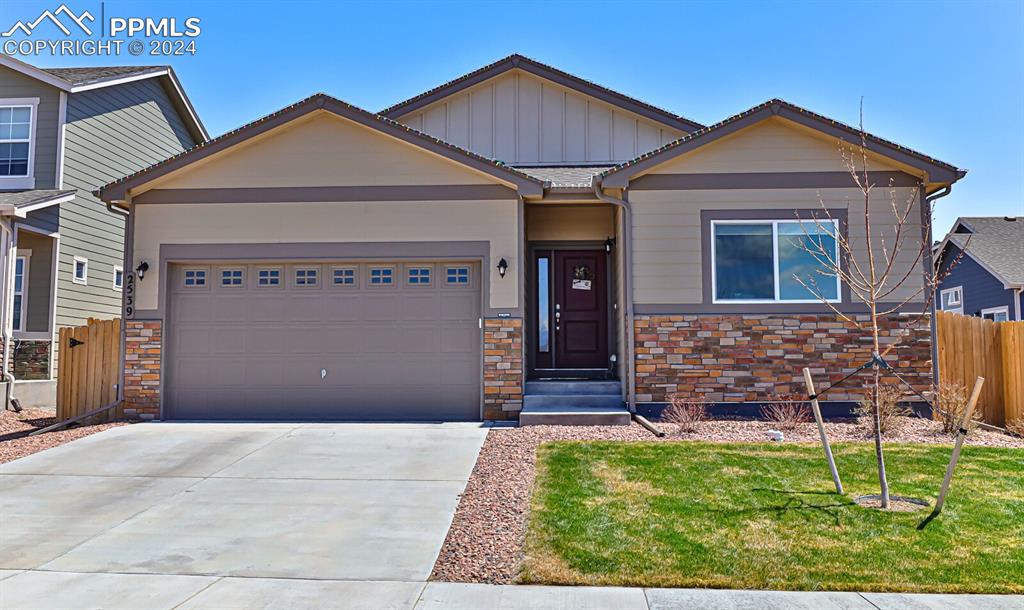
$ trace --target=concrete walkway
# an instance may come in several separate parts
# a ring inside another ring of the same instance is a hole
[[[1024,610],[1024,596],[839,593],[583,587],[495,586],[490,585],[443,583],[319,580],[57,572],[44,571],[0,572],[0,608],[49,610],[55,608],[70,610],[102,608],[110,610],[169,609],[266,609],[423,610],[563,610],[890,610]]]

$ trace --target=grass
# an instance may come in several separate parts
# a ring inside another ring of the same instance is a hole
[[[834,448],[847,496],[836,495],[821,450],[813,445],[674,443],[562,442],[541,445],[521,581],[530,583],[764,589],[1024,593],[1024,450],[965,447],[943,513],[920,531],[918,526],[931,510],[909,513],[887,512],[861,507],[852,502],[857,495],[877,493],[872,444],[841,444]],[[949,446],[888,445],[887,462],[891,493],[933,501],[950,455]]]

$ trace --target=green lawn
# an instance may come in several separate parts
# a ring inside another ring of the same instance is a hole
[[[853,504],[856,495],[876,493],[873,446],[866,443],[836,445],[834,449],[847,496],[836,495],[821,450],[812,445],[674,443],[562,442],[541,445],[521,581],[532,583],[777,589],[958,592],[1024,592],[1024,450],[965,447],[943,514],[921,530],[916,528],[930,510],[913,513],[882,512]],[[892,493],[934,500],[952,448],[948,446],[888,445],[887,464]]]

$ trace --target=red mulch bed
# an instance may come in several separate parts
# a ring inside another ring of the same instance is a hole
[[[515,583],[522,556],[522,546],[534,480],[536,448],[541,443],[560,440],[593,440],[683,442],[695,440],[717,442],[765,442],[769,440],[766,432],[776,426],[765,421],[715,420],[702,423],[697,434],[679,434],[674,425],[658,424],[669,435],[660,439],[637,424],[618,427],[535,426],[520,428],[493,428],[487,436],[432,573],[430,580],[504,584]],[[898,431],[886,434],[886,442],[951,443],[950,436],[943,434],[937,422],[918,418],[905,418]],[[867,429],[855,422],[826,423],[831,442],[870,441]],[[973,430],[966,444],[988,446],[1024,448],[1024,439],[990,431]],[[812,422],[785,433],[785,442],[818,442],[817,428]]]
[[[73,426],[34,436],[27,436],[30,432],[57,423],[53,412],[48,410],[27,408],[20,413],[0,409],[0,463],[4,463],[78,439],[110,428],[127,424],[127,422],[119,421],[91,425]]]

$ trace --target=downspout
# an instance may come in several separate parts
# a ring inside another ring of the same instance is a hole
[[[16,255],[16,245],[14,241],[14,231],[11,222],[4,222],[0,227],[2,234],[0,241],[5,244],[4,277],[2,291],[3,299],[2,325],[0,323],[0,337],[3,341],[2,354],[0,358],[0,376],[5,383],[4,410],[9,409],[13,404],[15,412],[20,412],[21,408],[13,394],[13,387],[16,380],[10,370],[10,357],[13,329],[13,289]]]
[[[119,404],[124,402],[124,384],[126,349],[126,322],[127,300],[130,285],[133,293],[135,278],[132,263],[132,254],[130,249],[133,245],[133,220],[129,210],[131,205],[130,198],[127,202],[129,211],[113,205],[110,201],[106,205],[108,212],[123,217],[125,222],[123,260],[122,296],[120,322],[119,327],[121,339],[119,343],[119,351],[116,400]]]
[[[632,414],[636,412],[634,362],[635,342],[634,315],[632,280],[632,210],[628,201],[605,194],[602,187],[600,176],[595,176],[592,181],[593,190],[596,197],[602,201],[620,207],[623,212],[623,231],[621,248],[623,248],[623,291],[625,296],[626,354],[624,369],[627,376],[627,407]]]
[[[926,279],[930,285],[935,273],[935,258],[931,255],[933,242],[932,223],[933,202],[948,195],[952,189],[951,183],[927,197],[923,182],[920,187],[920,196],[927,206],[922,206],[922,220],[927,219],[926,232],[925,237],[929,255],[927,260]],[[935,295],[932,295],[930,308],[931,320],[930,328],[931,346],[931,357],[933,365],[933,385],[937,388],[940,383],[938,344],[936,316],[936,302]]]

